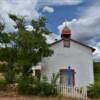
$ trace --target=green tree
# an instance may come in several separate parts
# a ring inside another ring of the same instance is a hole
[[[45,17],[41,17],[38,21],[34,20],[32,20],[31,25],[33,26],[33,30],[31,31],[27,31],[25,27],[25,23],[23,18],[19,18],[13,15],[10,15],[10,19],[11,17],[16,23],[17,24],[15,28],[16,28],[19,30],[15,33],[4,33],[2,32],[3,28],[3,25],[0,29],[1,29],[0,34],[0,42],[5,45],[5,47],[0,49],[0,59],[1,61],[5,61],[9,64],[3,66],[6,66],[1,68],[8,76],[8,73],[12,74],[9,76],[15,76],[16,71],[20,72],[23,78],[27,77],[32,74],[30,72],[32,68],[32,65],[35,65],[42,60],[43,57],[52,56],[50,55],[54,52],[49,48],[49,46],[46,41],[46,39],[44,35],[49,35],[50,33],[48,29],[46,27],[46,19]],[[11,77],[11,83],[14,79],[14,77]]]
[[[3,72],[6,80],[8,84],[9,83],[13,83],[15,78],[15,69],[14,65],[16,61],[16,56],[17,58],[16,54],[17,52],[16,51],[16,47],[14,46],[12,42],[14,38],[13,39],[14,35],[15,34],[9,33],[10,34],[3,32],[4,29],[4,25],[0,24],[0,45],[1,43],[0,52],[0,61],[5,62],[7,63],[5,64],[0,65],[0,72]]]
[[[46,21],[45,17],[41,17],[38,21],[32,20],[31,25],[32,23],[33,29],[34,27],[33,31],[30,32],[26,30],[24,24],[24,20],[22,19],[19,20],[19,19],[16,20],[19,32],[18,30],[17,35],[16,41],[18,52],[18,56],[17,63],[20,68],[21,68],[21,72],[23,76],[24,77],[30,74],[31,73],[29,73],[32,68],[32,65],[35,65],[42,60],[43,57],[51,56],[51,55],[53,52],[49,47],[47,43],[46,44],[46,39],[44,35],[46,34],[46,35],[50,34],[49,30],[46,27]]]

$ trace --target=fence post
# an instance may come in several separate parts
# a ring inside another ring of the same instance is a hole
[[[87,100],[87,87],[84,87],[85,91],[85,100]]]
[[[77,88],[79,87],[75,87],[71,86],[73,87],[68,86],[65,84],[58,84],[57,87],[57,92],[63,96],[70,97],[79,98],[83,100],[87,100],[87,87]]]

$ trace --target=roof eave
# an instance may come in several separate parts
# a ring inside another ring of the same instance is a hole
[[[96,51],[95,50],[95,48],[89,46],[79,42],[75,40],[71,39],[71,40],[75,42],[88,48],[92,49],[92,52]],[[59,40],[58,40],[48,45],[51,46],[55,44],[60,42],[61,41],[63,40],[61,39]]]

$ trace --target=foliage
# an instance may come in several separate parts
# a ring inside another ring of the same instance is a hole
[[[46,27],[46,18],[44,17],[42,17],[36,21],[37,20],[32,20],[31,25],[33,26],[33,30],[31,31],[26,30],[24,18],[19,18],[13,15],[9,15],[11,19],[15,21],[16,23],[16,24],[15,28],[19,30],[15,33],[7,33],[3,32],[4,26],[5,25],[0,24],[0,42],[2,46],[0,49],[0,61],[5,62],[7,62],[1,65],[0,66],[0,72],[3,72],[6,82],[10,84],[11,83],[17,82],[16,77],[17,74],[19,74],[18,81],[18,91],[20,94],[29,95],[37,95],[46,96],[55,95],[56,93],[55,84],[52,85],[45,80],[39,81],[41,80],[35,79],[33,79],[31,75],[32,74],[31,71],[33,65],[35,65],[42,60],[43,56],[44,57],[52,56],[50,55],[54,52],[49,48],[49,45],[47,44],[45,35],[49,35],[50,33],[48,29]],[[54,83],[55,81],[56,80],[51,81]]]
[[[4,26],[5,25],[0,24],[0,42],[2,45],[2,47],[0,49],[0,61],[5,61],[8,63],[0,66],[0,71],[4,73],[5,79],[6,79],[8,83],[12,83],[16,81],[16,77],[15,79],[16,73],[21,73],[21,77],[26,77],[24,78],[31,76],[31,72],[30,74],[33,65],[35,65],[39,62],[40,62],[43,57],[51,56],[51,55],[53,52],[49,47],[47,43],[46,44],[46,39],[44,35],[46,35],[50,34],[49,30],[46,27],[46,19],[45,17],[41,17],[40,19],[36,21],[37,20],[32,20],[31,24],[33,27],[34,28],[33,31],[27,31],[25,26],[25,22],[23,18],[19,18],[13,15],[8,15],[16,22],[16,26],[15,28],[19,30],[15,33],[7,33],[3,32]]]
[[[42,80],[34,79],[31,77],[27,78],[29,79],[21,79],[18,83],[18,91],[20,94],[27,95],[43,96],[56,96],[57,94],[57,90],[55,86],[50,83],[49,83],[44,79]]]
[[[95,79],[95,83],[96,84],[89,86],[88,95],[89,97],[94,98],[100,98],[100,63],[94,63],[94,73]]]
[[[59,95],[57,93],[56,82],[55,84],[56,80],[55,82],[48,83],[47,78],[43,78],[42,82],[41,80],[38,87],[40,88],[40,91],[39,95],[42,96],[54,96]],[[53,83],[54,83],[54,84],[53,85]]]
[[[96,82],[100,81],[100,63],[94,63],[94,72],[95,80]]]
[[[3,72],[3,75],[5,79],[8,84],[13,83],[14,83],[16,79],[15,76],[16,71],[15,70],[14,66],[7,64],[6,65],[4,64],[2,65],[0,65],[0,72]]]
[[[28,77],[24,78],[20,78],[18,82],[18,90],[19,94],[30,95],[32,95],[32,91],[33,91],[30,84],[31,84],[31,77]]]
[[[5,80],[0,80],[0,90],[5,90],[6,88],[6,86],[7,84]]]
[[[51,55],[53,52],[49,47],[47,43],[46,42],[46,37],[45,39],[44,34],[50,34],[50,33],[46,27],[45,22],[46,24],[46,19],[43,17],[41,17],[38,21],[32,20],[32,25],[34,29],[34,30],[30,32],[25,29],[24,24],[24,20],[22,19],[18,20],[20,19],[16,19],[18,28],[20,30],[17,33],[16,39],[17,51],[17,63],[16,61],[17,67],[18,65],[23,76],[23,77],[26,76],[27,76],[31,73],[29,73],[32,67],[32,65],[36,65],[37,63],[41,61],[42,57],[44,57],[51,56]]]
[[[1,62],[5,62],[5,63],[0,65],[0,72],[3,72],[6,80],[8,83],[13,83],[14,80],[13,79],[15,78],[14,69],[14,64],[16,60],[16,52],[17,54],[16,48],[17,47],[13,46],[11,41],[13,41],[13,39],[14,35],[10,33],[9,34],[7,33],[2,32],[4,27],[3,27],[1,31],[0,29],[0,41],[1,45],[0,52],[0,60]]]
[[[92,85],[89,87],[88,96],[92,98],[100,98],[100,82],[97,82],[93,85]]]
[[[60,74],[58,72],[57,74],[53,73],[51,79],[51,84],[55,86],[56,86],[57,82],[58,79]]]

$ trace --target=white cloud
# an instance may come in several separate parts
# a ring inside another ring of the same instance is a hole
[[[2,14],[5,13],[9,13],[18,15],[23,16],[37,17],[39,16],[39,15],[35,8],[37,5],[37,0],[25,0],[27,1],[23,0],[15,0],[17,1],[13,0],[0,0],[0,6],[1,10],[0,11]]]
[[[84,39],[88,40],[90,37],[90,39],[96,37],[100,36],[99,31],[100,33],[100,27],[99,29],[100,25],[100,8],[98,5],[97,7],[93,7],[87,10],[86,8],[86,12],[85,10],[83,14],[79,19],[74,19],[71,21],[67,21],[68,26],[69,26],[72,31],[72,33],[73,37],[79,39],[83,39],[84,41]],[[63,22],[62,25],[59,25],[58,28],[60,32],[61,30],[64,26],[65,22]]]
[[[42,14],[38,12],[38,9],[44,6],[51,5],[51,6],[54,5],[71,5],[69,4],[74,5],[76,5],[82,2],[82,0],[0,0],[0,21],[1,23],[3,19],[3,21],[6,25],[6,27],[5,31],[14,31],[14,29],[13,25],[15,25],[15,23],[9,18],[8,14],[11,13],[9,14],[14,14],[19,16],[23,16],[26,17],[27,15],[28,19],[32,20],[31,19],[33,18],[36,19]],[[51,10],[49,7],[49,12],[53,12],[53,11],[52,7]]]
[[[16,25],[16,23],[14,21],[9,18],[8,14],[4,13],[0,16],[3,22],[4,24],[5,22],[5,30],[3,31],[7,31],[14,32],[16,31],[14,27],[12,27]]]
[[[99,62],[100,62],[100,49],[98,47],[94,47],[96,51],[93,53],[93,57],[94,61]]]
[[[27,1],[23,0],[0,0],[0,20],[3,20],[6,26],[5,29],[5,31],[14,31],[14,29],[13,25],[15,25],[15,23],[9,18],[8,14],[11,13],[9,14],[14,14],[20,16],[27,16],[31,19],[34,18],[38,18],[40,14],[38,12],[36,9],[37,3],[39,1],[35,0],[25,0]]]
[[[54,12],[54,8],[47,6],[46,5],[43,9],[43,12],[47,12],[52,13]]]
[[[91,20],[91,17],[87,18],[87,15],[85,18],[81,18],[77,20],[78,19],[73,19],[72,21],[68,21],[67,23],[70,29],[71,29],[72,35],[73,38],[76,39],[80,40],[84,42],[84,41],[88,41],[94,38],[98,38],[96,37],[100,36],[99,32],[100,30],[99,26],[100,28],[99,22],[100,24],[99,18],[98,20],[93,17]],[[65,25],[65,22],[63,22],[62,25],[59,25],[58,28],[61,34],[61,31]]]
[[[46,35],[44,34],[42,35],[46,37],[46,42],[49,44],[53,43],[54,41],[55,43],[55,40],[53,36],[52,37],[53,32],[51,35]]]
[[[40,5],[44,6],[45,5],[77,5],[83,2],[83,0],[39,0],[40,4]]]
[[[99,7],[100,1],[98,0],[91,6],[87,8],[89,9],[84,9],[82,13],[81,14],[80,18],[78,19],[74,19],[70,21],[67,21],[67,23],[72,32],[72,38],[76,39],[82,42],[92,46],[95,46],[96,50],[96,53],[94,54],[94,58],[96,61],[100,61],[100,42],[97,42],[96,39],[100,38],[100,5]],[[61,31],[65,25],[65,22],[62,23],[62,24],[58,26],[59,31],[61,34]]]
[[[100,4],[100,1],[98,0],[97,1],[96,0],[94,4],[89,7],[84,9],[80,15],[81,15],[79,19],[74,19],[70,21],[67,21],[67,23],[69,27],[72,31],[72,37],[73,37],[80,40],[87,41],[94,38],[100,37],[100,32],[99,34],[100,30],[100,6],[97,4]],[[61,30],[64,26],[65,22],[63,22],[62,25],[59,25],[58,28],[60,32]]]
[[[26,28],[27,31],[31,31],[35,29],[30,25],[27,25]]]

